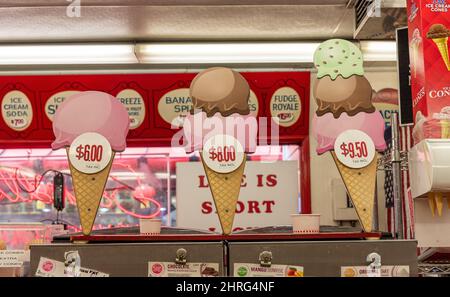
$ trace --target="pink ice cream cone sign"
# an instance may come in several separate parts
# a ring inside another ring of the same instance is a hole
[[[106,93],[95,91],[86,91],[70,96],[59,106],[54,116],[53,129],[56,138],[52,145],[53,149],[65,148],[67,152],[74,190],[83,233],[87,235],[91,232],[109,175],[115,154],[126,149],[126,137],[129,131],[130,121],[126,108],[114,97]]]

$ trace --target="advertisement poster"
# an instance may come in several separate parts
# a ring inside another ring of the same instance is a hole
[[[246,164],[239,197],[234,224],[234,231],[250,228],[272,225],[291,225],[290,215],[298,212],[299,198],[298,181],[298,161],[278,161],[268,163],[249,161]],[[186,228],[203,229],[220,232],[221,228],[215,209],[213,200],[201,162],[189,162],[187,163],[177,163],[177,176],[183,176],[177,180],[177,224]]]

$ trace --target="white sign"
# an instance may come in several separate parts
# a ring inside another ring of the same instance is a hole
[[[237,139],[230,135],[216,135],[210,138],[205,142],[202,153],[203,160],[208,167],[215,172],[220,173],[229,173],[234,171],[238,169],[242,163],[244,159],[244,153],[243,148],[241,144]]]
[[[2,114],[3,119],[8,126],[12,129],[16,131],[22,131],[28,128],[32,121],[33,117],[33,111],[31,103],[27,96],[22,91],[14,90],[9,92],[4,96],[1,104]]]
[[[77,137],[72,143],[69,150],[69,160],[72,166],[73,166],[79,171],[87,174],[91,174],[99,172],[106,168],[111,160],[112,154],[112,150],[109,141],[105,137],[98,133],[88,132],[89,133],[84,133]]]
[[[192,108],[192,100],[190,97],[190,92],[189,88],[183,88],[179,89],[173,90],[165,94],[161,97],[158,103],[158,112],[162,119],[168,123],[178,127],[181,127],[186,116]]]
[[[374,275],[374,272],[369,270],[367,266],[342,266],[341,269],[341,277],[369,277]],[[382,266],[378,274],[382,277],[409,277],[410,273],[409,266]]]
[[[173,262],[148,262],[148,276],[151,277],[215,277],[219,276],[219,263],[187,263],[183,265],[180,265]]]
[[[35,274],[36,276],[45,277],[68,277],[65,273],[65,266],[63,262],[57,261],[49,258],[41,257],[38,266],[37,270]],[[80,277],[109,277],[109,274],[108,274],[91,269],[80,267]]]
[[[299,95],[293,88],[289,87],[282,87],[275,91],[275,92],[272,96],[270,103],[270,108],[272,117],[274,117],[279,125],[283,127],[289,127],[295,124],[298,120],[301,114],[301,99]]]
[[[269,267],[263,267],[259,264],[249,263],[235,263],[234,265],[233,276],[236,277],[304,277],[304,271],[303,267],[299,266],[287,265],[272,265]]]
[[[130,119],[130,130],[138,128],[143,122],[145,118],[145,104],[143,99],[141,95],[136,91],[132,89],[125,89],[120,92],[116,97],[126,108],[128,112]]]
[[[246,164],[234,221],[234,231],[250,228],[277,225],[288,225],[292,224],[290,214],[298,213],[299,189],[298,161],[280,161],[268,163],[249,161]],[[201,229],[221,232],[220,222],[216,213],[213,200],[201,162],[180,162],[176,163],[177,181],[177,226],[181,227]]]
[[[363,132],[359,130],[346,130],[339,135],[336,139],[334,146],[335,153],[339,161],[348,167],[353,168],[362,168],[367,166],[371,163],[375,156],[375,146],[373,141],[370,136]]]

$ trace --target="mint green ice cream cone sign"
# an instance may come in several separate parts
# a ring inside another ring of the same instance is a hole
[[[339,74],[344,78],[348,78],[353,75],[364,75],[362,54],[359,48],[349,41],[340,39],[330,39],[320,44],[314,54],[314,64],[318,71],[317,78],[321,78],[325,76],[330,76],[334,81]]]

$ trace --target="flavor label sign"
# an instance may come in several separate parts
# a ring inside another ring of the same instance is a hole
[[[136,91],[132,89],[123,90],[116,96],[121,103],[125,106],[128,112],[130,119],[130,130],[135,129],[139,127],[143,123],[145,116],[145,105],[143,97]]]
[[[375,146],[370,136],[363,132],[359,130],[346,130],[337,137],[334,145],[334,149],[338,160],[346,166],[352,168],[362,168],[367,166],[371,163],[375,156]]]
[[[112,150],[110,144],[106,138],[100,134],[91,132],[84,133],[77,137],[72,143],[69,149],[69,160],[72,166],[76,168],[79,171],[87,174],[91,174],[99,172],[106,168],[111,160],[112,154]]]
[[[269,267],[263,267],[259,264],[249,263],[235,263],[234,265],[233,276],[236,277],[304,277],[304,268],[300,266],[286,265],[272,265]]]
[[[148,276],[151,277],[215,277],[219,276],[219,263],[188,263],[184,265],[180,265],[172,262],[148,262]]]
[[[227,173],[235,171],[241,165],[244,160],[244,153],[243,148],[241,144],[237,139],[230,135],[216,135],[210,138],[205,142],[202,153],[202,158],[206,165],[212,170],[219,173]]]
[[[383,266],[377,271],[372,271],[366,266],[342,266],[341,269],[341,277],[376,277],[374,276],[383,277],[409,277],[410,273],[409,266]]]
[[[67,277],[70,276],[66,273],[65,264],[62,262],[47,258],[41,256],[35,276],[42,277]],[[104,273],[96,270],[80,267],[80,277],[109,277],[109,274]]]
[[[250,115],[257,117],[258,116],[259,108],[259,104],[258,99],[255,93],[251,90],[250,89],[250,94],[248,103],[250,111]]]
[[[33,117],[33,112],[31,103],[27,96],[21,91],[14,90],[9,92],[3,97],[2,104],[2,116],[7,126],[14,130],[18,131],[22,131],[28,128],[32,121]]]
[[[298,93],[293,88],[289,87],[282,87],[276,91],[272,96],[270,103],[270,109],[272,117],[276,118],[276,122],[283,127],[289,127],[295,124],[298,120],[300,116],[301,112],[301,99]]]
[[[45,105],[45,113],[51,122],[59,105],[64,102],[67,98],[78,93],[80,93],[80,91],[64,91],[55,94],[48,98]]]
[[[4,268],[21,267],[23,264],[23,262],[29,262],[30,260],[30,251],[28,250],[1,250],[0,253],[0,268]]]
[[[164,121],[176,127],[181,127],[185,117],[190,111],[192,107],[192,100],[190,97],[189,88],[182,88],[180,89],[172,90],[161,97],[158,104],[158,110],[159,114]]]

